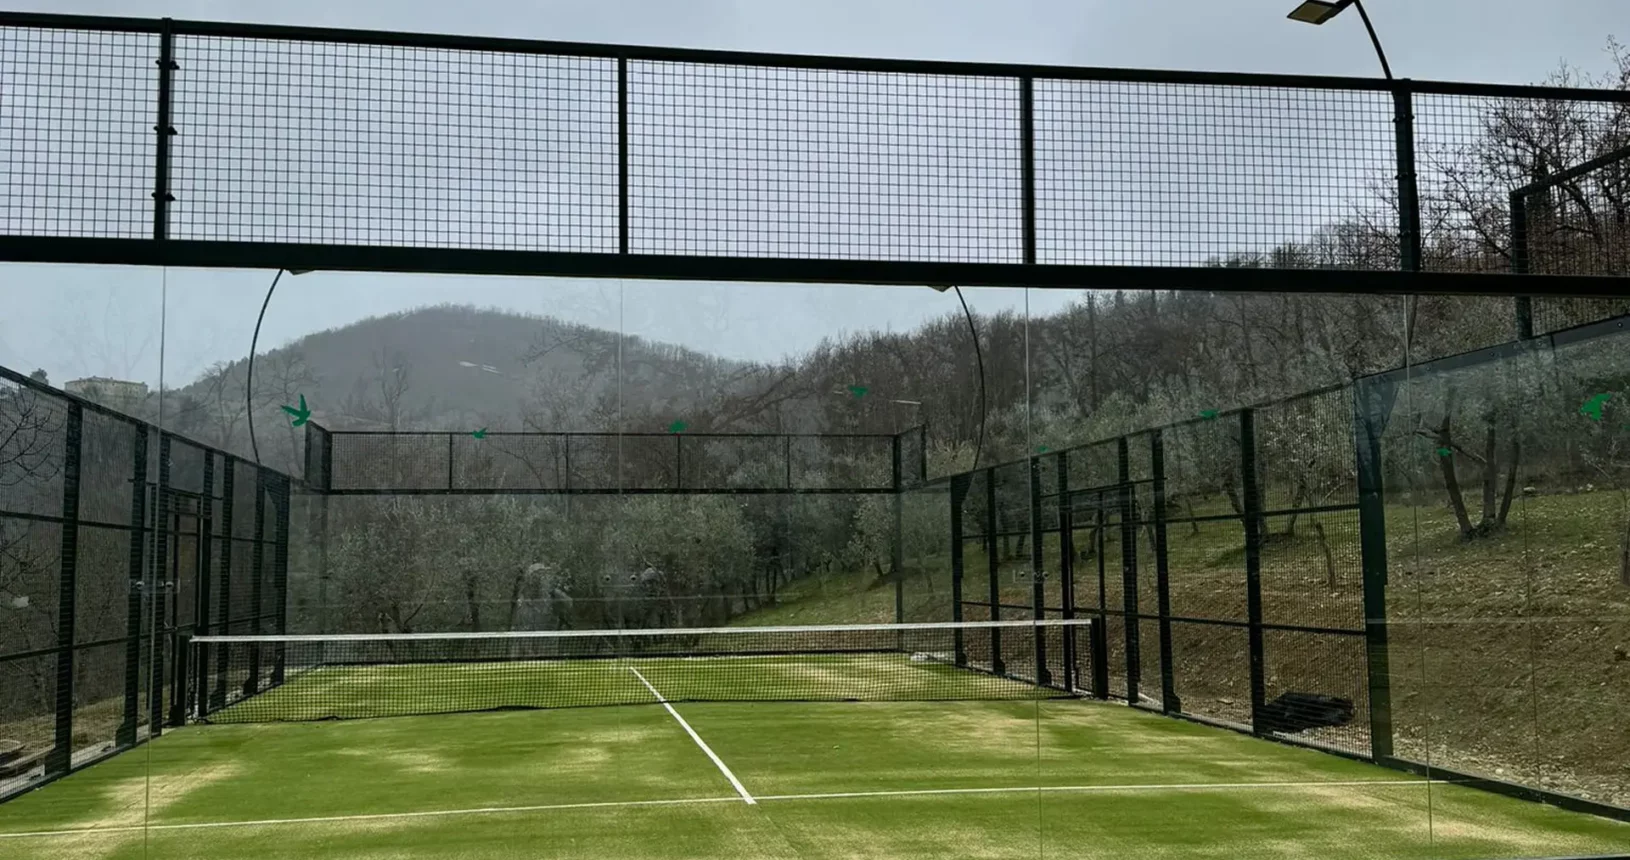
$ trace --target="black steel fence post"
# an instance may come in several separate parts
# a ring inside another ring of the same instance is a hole
[[[1123,592],[1122,614],[1125,649],[1127,702],[1137,704],[1140,695],[1141,667],[1141,652],[1137,572],[1138,526],[1135,505],[1135,493],[1130,475],[1129,439],[1122,435],[1117,441],[1120,523],[1120,545],[1122,586]]]
[[[1414,122],[1412,94],[1407,80],[1399,80],[1393,91],[1398,191],[1400,268],[1405,271],[1420,271],[1422,262],[1421,251],[1420,209],[1417,186],[1416,158],[1414,148]]]
[[[617,57],[617,68],[618,127],[617,136],[618,174],[618,253],[626,255],[630,252],[629,197],[629,165],[628,98],[629,93],[628,76],[628,62],[626,57]]]
[[[964,621],[963,588],[965,556],[963,516],[966,497],[969,489],[970,476],[960,475],[951,480],[949,489],[950,539],[950,550],[952,619],[955,623]],[[954,631],[954,644],[955,666],[967,665],[964,632],[959,628]]]
[[[1245,409],[1239,415],[1240,461],[1242,483],[1249,653],[1251,709],[1253,732],[1264,734],[1265,686],[1265,665],[1261,584],[1261,546],[1262,510],[1257,464],[1253,410]]]
[[[147,616],[149,682],[148,686],[149,736],[160,736],[165,721],[163,688],[167,667],[164,653],[168,644],[165,616],[167,610],[170,522],[172,500],[170,489],[172,457],[172,438],[161,430],[158,434],[158,471],[153,500],[153,520],[151,562],[146,590],[149,601]]]
[[[1042,546],[1043,526],[1041,519],[1041,457],[1032,454],[1028,463],[1030,543],[1030,564],[1032,591],[1032,617],[1037,620],[1045,618],[1045,559]],[[1046,641],[1043,628],[1039,626],[1034,631],[1035,681],[1039,686],[1052,684],[1051,673],[1047,666]]]
[[[894,491],[891,497],[892,506],[891,555],[891,575],[894,581],[895,601],[895,617],[897,624],[905,620],[904,578],[903,487],[902,439],[898,433],[891,438],[892,456],[892,483]]]
[[[1387,604],[1388,566],[1382,455],[1382,439],[1397,393],[1397,384],[1389,380],[1371,380],[1356,382],[1353,389],[1354,405],[1354,438],[1359,504],[1361,564],[1362,568],[1371,753],[1375,760],[1390,758],[1393,752]]]
[[[274,632],[279,635],[287,634],[289,545],[291,505],[290,482],[287,477],[278,474],[274,483],[274,499],[273,594],[275,601],[274,622]],[[280,685],[284,682],[286,653],[284,645],[278,644],[274,650],[274,663],[272,671],[272,685]]]
[[[447,433],[447,454],[446,485],[449,490],[453,489],[455,485],[455,470],[454,466],[455,448],[455,441],[453,433]]]
[[[1034,77],[1027,75],[1019,77],[1020,116],[1021,218],[1022,258],[1025,264],[1034,264],[1037,260],[1036,201],[1034,122]]]
[[[1062,451],[1055,454],[1057,513],[1057,525],[1059,529],[1059,560],[1057,581],[1060,592],[1060,618],[1074,619],[1073,540],[1070,507],[1068,452]],[[1063,671],[1061,686],[1065,691],[1075,691],[1080,684],[1076,663],[1079,645],[1075,640],[1075,628],[1065,627],[1062,634],[1060,660]]]
[[[987,468],[984,472],[986,495],[984,534],[987,559],[988,589],[988,598],[990,606],[990,621],[1000,621],[1001,617],[997,522],[996,509],[997,497],[995,483],[995,469]],[[1000,675],[1005,674],[1005,662],[1002,657],[1001,628],[990,628],[991,665],[993,673]]]
[[[154,127],[155,136],[154,189],[151,195],[153,199],[153,240],[160,241],[168,240],[169,205],[175,199],[170,189],[171,138],[178,133],[172,123],[173,72],[179,68],[174,59],[174,38],[171,19],[166,18],[162,20],[159,42],[156,119]]]
[[[116,744],[122,748],[136,744],[139,713],[144,594],[144,561],[146,556],[147,538],[146,506],[149,434],[147,424],[141,423],[134,425],[131,478],[130,535],[127,562],[127,618],[123,718],[116,734]]]
[[[230,610],[231,606],[231,585],[232,561],[235,545],[234,535],[235,481],[238,460],[228,455],[225,459],[222,487],[221,533],[223,537],[218,567],[221,587],[218,602],[218,627],[221,633],[232,634]],[[215,657],[216,677],[209,701],[211,711],[224,707],[226,698],[226,683],[229,656],[227,644],[217,644]]]
[[[329,492],[332,488],[332,434],[324,432],[321,437],[322,484],[315,488],[317,494],[318,598],[317,618],[320,632],[331,632],[328,622],[329,590],[330,573],[328,556],[329,510]],[[569,436],[563,438],[564,484],[570,487]]]
[[[1167,520],[1168,515],[1165,479],[1165,463],[1163,433],[1157,429],[1151,432],[1151,465],[1153,484],[1153,512],[1155,531],[1155,553],[1157,588],[1160,669],[1162,676],[1162,710],[1168,714],[1180,710],[1175,690],[1172,643]]]
[[[250,633],[254,635],[262,634],[262,608],[264,604],[265,521],[266,481],[266,470],[256,465],[254,486],[255,500],[253,511],[253,541],[251,545],[251,586]],[[256,694],[260,689],[261,656],[262,650],[261,645],[255,644],[248,647],[247,661],[248,669],[242,692],[245,698]]]
[[[213,551],[215,504],[215,466],[218,455],[213,452],[204,452],[202,505],[198,522],[198,562],[200,574],[197,578],[194,615],[196,631],[203,636],[213,634],[211,598],[213,590],[209,561]],[[200,649],[197,654],[191,655],[190,676],[190,690],[196,699],[188,705],[190,712],[195,715],[203,714],[208,688],[209,664],[207,649]]]
[[[58,594],[54,744],[44,762],[47,777],[66,773],[71,769],[73,737],[73,712],[75,697],[73,664],[76,617],[76,581],[82,437],[82,406],[70,401],[67,408],[62,465],[62,486]]]

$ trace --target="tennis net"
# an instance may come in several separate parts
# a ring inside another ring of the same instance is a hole
[[[207,722],[254,722],[358,718],[478,711],[683,702],[981,700],[1069,697],[1090,684],[1091,619],[1030,620],[907,624],[409,634],[311,635],[235,635],[196,637],[189,642],[189,712]],[[992,644],[1000,644],[1000,675],[991,668]]]

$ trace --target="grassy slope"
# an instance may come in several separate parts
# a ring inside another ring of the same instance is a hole
[[[1388,510],[1390,654],[1396,740],[1399,754],[1630,806],[1630,726],[1621,717],[1630,707],[1630,591],[1617,581],[1619,497],[1605,492],[1518,498],[1504,533],[1468,543],[1460,541],[1448,509],[1398,506]],[[1322,545],[1305,515],[1289,537],[1284,519],[1273,519],[1261,562],[1265,621],[1353,629],[1364,627],[1357,513],[1321,514]],[[1237,523],[1172,524],[1168,534],[1172,613],[1195,618],[1245,619],[1245,580],[1241,529]],[[1180,623],[1174,627],[1175,684],[1187,710],[1229,719],[1248,720],[1248,644],[1240,630]],[[1267,641],[1268,693],[1305,688],[1365,699],[1365,657],[1361,640],[1269,631]],[[894,592],[871,577],[832,573],[785,586],[779,604],[738,620],[742,624],[806,624],[890,621],[894,615]],[[946,620],[951,617],[948,555],[907,560],[907,620]],[[1028,548],[1014,538],[999,561],[1001,602],[1030,605],[1032,585],[1011,573],[1028,568]],[[965,600],[988,600],[987,560],[981,545],[969,544],[965,558]],[[1118,529],[1105,535],[1106,604],[1123,607]],[[1140,611],[1156,613],[1154,568],[1146,535],[1140,539]],[[1076,605],[1096,607],[1098,557],[1076,563]],[[1111,666],[1125,665],[1119,621],[1111,619]],[[1144,646],[1144,678],[1159,678],[1157,647]],[[1057,535],[1043,539],[1047,567],[1058,566]],[[1224,501],[1196,504],[1195,514],[1226,513]],[[1059,602],[1057,581],[1046,583],[1050,605]],[[1076,533],[1077,548],[1089,543],[1089,529]]]

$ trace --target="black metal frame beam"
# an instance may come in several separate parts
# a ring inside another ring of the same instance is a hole
[[[1594,297],[1624,295],[1625,278],[1610,276],[1332,269],[1299,269],[951,262],[820,258],[816,259],[561,252],[383,246],[39,236],[0,236],[0,262],[58,263],[205,268],[292,269],[377,272],[655,280],[1029,288],[1033,289],[1176,290],[1221,292],[1354,293],[1405,295],[1545,295],[1563,297]]]
[[[175,35],[282,40],[531,54],[565,55],[618,60],[699,63],[756,67],[986,77],[1032,77],[1040,79],[1143,83],[1202,84],[1250,87],[1353,90],[1389,92],[1401,87],[1417,93],[1521,98],[1561,98],[1630,103],[1630,92],[1563,87],[1404,79],[1392,81],[1381,78],[1145,69],[894,59],[748,52],[336,28],[24,12],[2,12],[0,26],[158,33],[167,25]]]

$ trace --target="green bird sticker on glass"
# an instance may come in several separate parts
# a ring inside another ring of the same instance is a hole
[[[298,427],[304,425],[309,421],[311,411],[307,406],[306,401],[302,393],[299,398],[299,404],[298,408],[284,405],[279,408],[291,417],[292,419],[291,426]]]
[[[1605,406],[1612,397],[1612,393],[1601,393],[1595,395],[1584,402],[1580,407],[1578,411],[1591,419],[1598,422],[1602,420]]]
[[[1219,410],[1215,409],[1208,409],[1206,410],[1202,410],[1199,414],[1202,419],[1209,420],[1215,420],[1219,414]]]
[[[485,438],[487,434],[487,428],[484,427],[474,431],[470,434],[474,439],[480,440]]]
[[[687,429],[688,425],[683,420],[676,420],[668,426],[668,432],[673,433],[682,433]]]
[[[1452,450],[1447,447],[1438,447],[1436,450],[1437,455],[1440,457],[1446,458],[1452,455]]]

